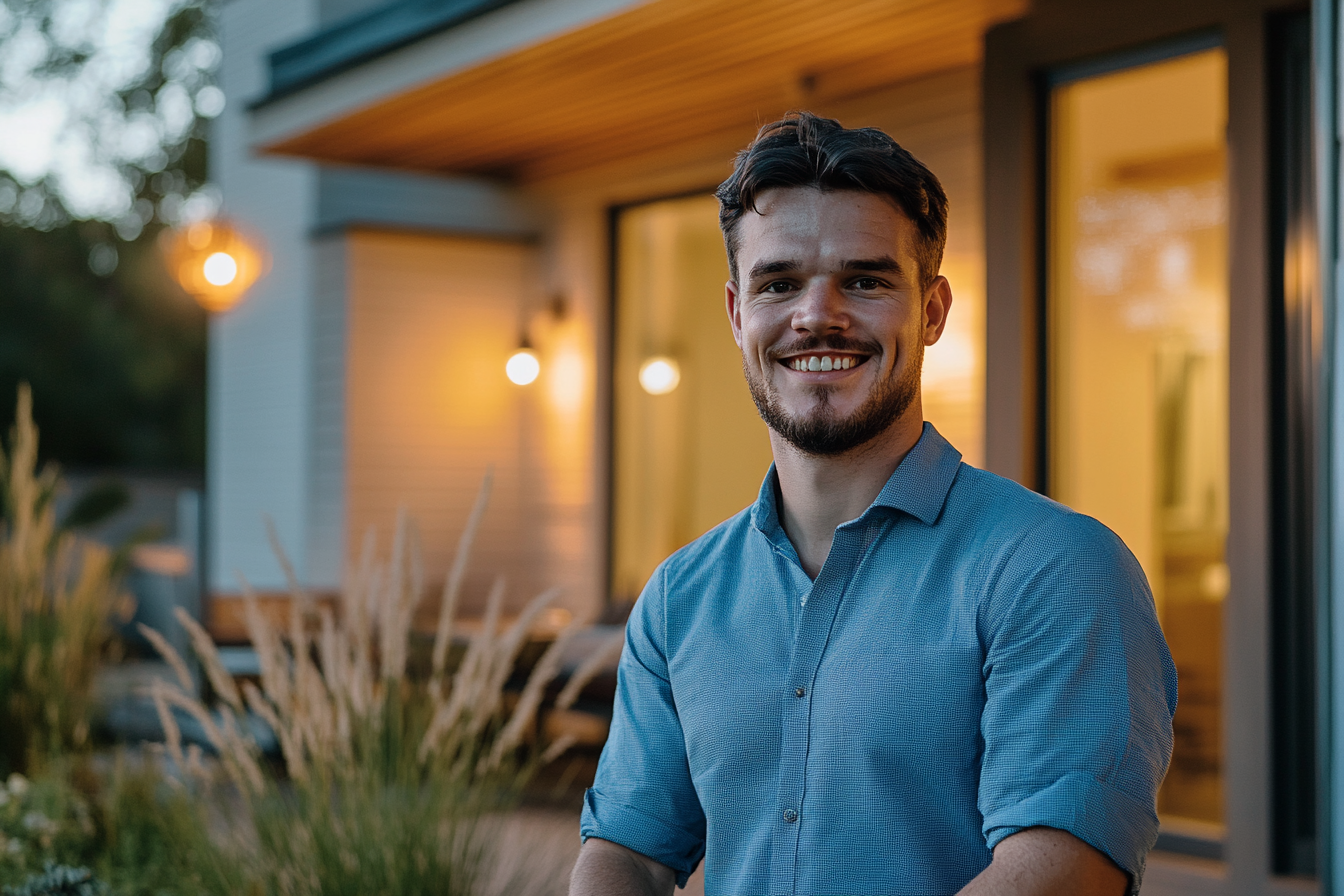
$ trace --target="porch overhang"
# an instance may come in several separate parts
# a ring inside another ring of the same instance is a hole
[[[252,142],[260,151],[329,162],[449,174],[474,174],[534,181],[658,150],[669,144],[751,129],[791,109],[821,105],[942,70],[978,64],[987,27],[1024,14],[1029,0],[472,0],[443,4],[437,16],[408,14],[405,1],[371,15],[376,28],[339,26],[272,55],[272,92],[252,108]]]

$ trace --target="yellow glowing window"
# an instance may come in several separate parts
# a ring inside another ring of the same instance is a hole
[[[718,201],[709,195],[650,203],[625,210],[619,215],[615,245],[618,260],[613,382],[612,596],[617,600],[634,600],[658,563],[667,555],[752,502],[771,460],[767,433],[750,398],[725,310],[724,285],[729,275],[717,219]]]
[[[1049,186],[1048,303],[1049,489],[1054,497],[1110,526],[1139,559],[1153,587],[1161,622],[1178,668],[1180,687],[1174,759],[1158,800],[1164,829],[1220,839],[1224,822],[1221,658],[1223,602],[1230,586],[1224,546],[1228,527],[1228,295],[1226,146],[1226,56],[1219,48],[1061,84],[1052,89]]]

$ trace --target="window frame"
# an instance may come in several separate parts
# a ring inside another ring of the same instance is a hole
[[[1271,507],[1270,370],[1273,360],[1267,335],[1271,265],[1267,15],[1299,4],[1257,0],[1190,0],[1177,4],[1148,0],[1100,0],[1086,5],[1044,1],[1023,18],[988,31],[983,75],[987,300],[986,458],[988,468],[1044,492],[1048,486],[1047,425],[1044,285],[1046,108],[1048,73],[1178,43],[1195,35],[1219,34],[1228,57],[1229,245],[1229,354],[1231,524],[1226,547],[1233,584],[1226,601],[1224,637],[1224,740],[1227,832],[1222,859],[1201,858],[1169,840],[1152,856],[1144,893],[1313,892],[1315,884],[1274,874],[1272,856],[1271,636]],[[1318,48],[1315,132],[1321,140],[1322,18],[1332,15],[1317,2],[1312,32]],[[1321,712],[1319,729],[1323,737],[1330,718]],[[1333,248],[1332,232],[1321,234],[1322,244]],[[1316,667],[1317,681],[1324,684],[1324,663]],[[1328,757],[1322,749],[1317,761],[1324,769]],[[1322,881],[1337,871],[1323,866]],[[1326,598],[1318,583],[1317,602]]]

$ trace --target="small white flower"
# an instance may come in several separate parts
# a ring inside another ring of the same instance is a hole
[[[22,822],[23,826],[28,830],[44,833],[50,832],[56,827],[55,823],[40,812],[34,810],[29,812],[23,817]]]
[[[15,772],[10,775],[7,780],[6,785],[8,793],[21,798],[26,793],[29,787],[29,781],[21,774]]]

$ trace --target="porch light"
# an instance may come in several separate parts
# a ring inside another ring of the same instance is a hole
[[[680,381],[679,365],[675,359],[664,356],[654,356],[645,360],[639,369],[639,380],[643,390],[652,395],[665,395],[676,389]]]
[[[524,344],[513,353],[506,362],[505,371],[509,380],[517,385],[524,386],[530,384],[536,380],[540,372],[540,363],[537,355],[528,345]]]
[[[230,255],[225,252],[217,252],[207,257],[203,265],[203,275],[206,281],[216,287],[224,287],[230,285],[236,279],[238,271],[237,261]]]
[[[169,271],[186,292],[208,311],[222,313],[233,307],[243,296],[248,288],[266,271],[267,257],[258,240],[245,237],[236,226],[222,219],[201,221],[165,233],[161,244]]]

